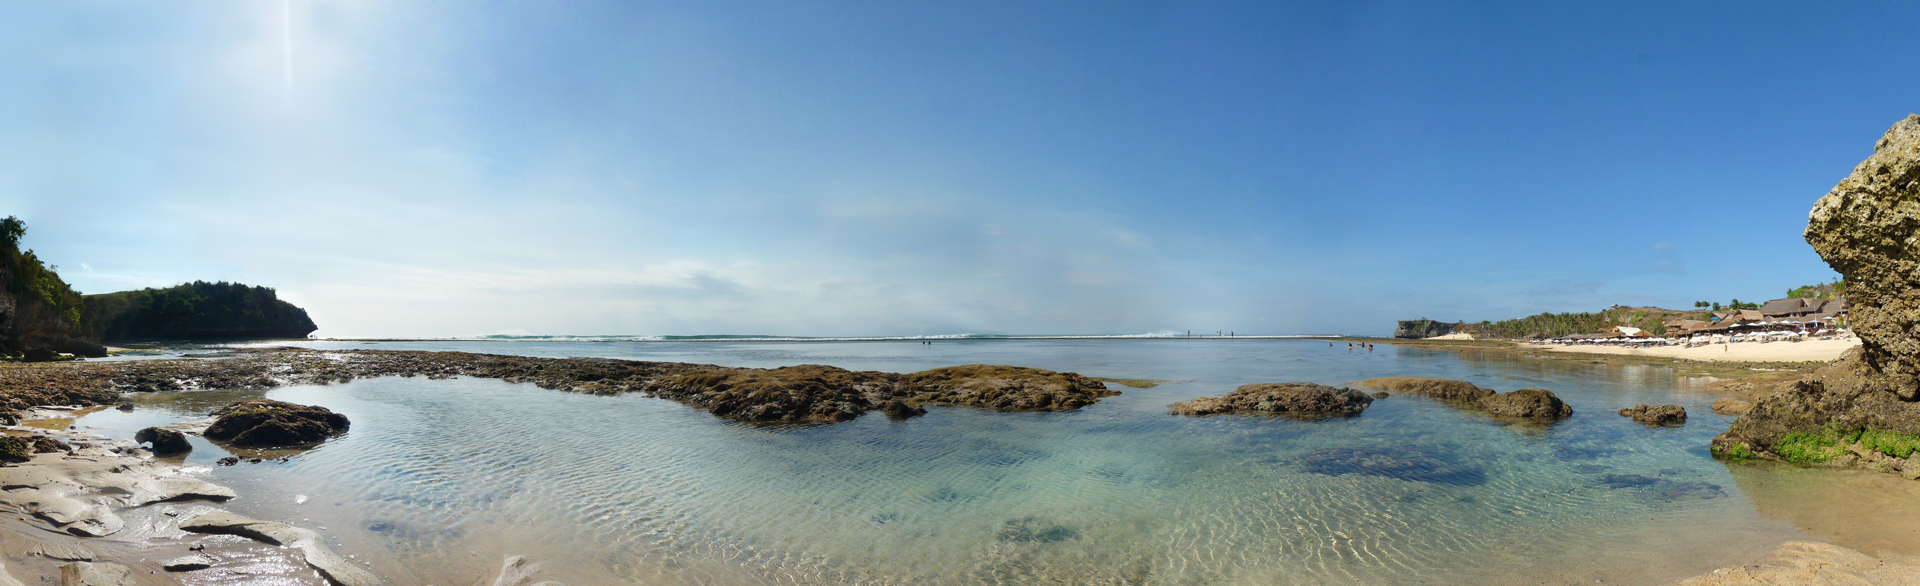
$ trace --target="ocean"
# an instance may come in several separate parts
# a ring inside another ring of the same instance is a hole
[[[662,340],[591,338],[293,343],[315,349],[443,350],[550,357],[597,357],[758,367],[816,364],[900,373],[961,364],[1009,364],[1113,378],[1164,380],[1068,413],[1006,413],[942,406],[907,421],[872,413],[835,425],[771,426],[734,422],[664,399],[573,394],[487,379],[384,378],[256,392],[187,392],[143,398],[133,413],[105,410],[79,419],[81,429],[128,439],[140,427],[199,417],[226,401],[256,396],[329,407],[353,420],[349,434],[281,461],[216,467],[227,452],[196,437],[188,469],[242,493],[229,509],[319,529],[333,545],[398,584],[486,584],[506,555],[543,562],[546,577],[570,584],[1438,584],[1659,583],[1709,571],[1756,547],[1808,535],[1791,522],[1765,517],[1753,488],[1795,484],[1795,469],[1716,462],[1706,446],[1731,420],[1711,412],[1703,380],[1679,376],[1670,368],[1378,345],[1373,351],[1301,339],[977,339],[840,341]],[[1353,418],[1313,420],[1252,416],[1181,417],[1167,414],[1168,404],[1249,384],[1304,381],[1340,386],[1383,375],[1458,378],[1501,391],[1549,388],[1574,408],[1573,418],[1547,426],[1504,422],[1418,396],[1390,396]],[[1639,403],[1682,405],[1692,418],[1682,427],[1646,428],[1614,413]]]

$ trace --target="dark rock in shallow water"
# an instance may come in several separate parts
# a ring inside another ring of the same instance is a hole
[[[1350,474],[1381,476],[1413,481],[1463,485],[1477,485],[1485,482],[1485,474],[1479,470],[1456,465],[1412,450],[1386,450],[1351,448],[1330,448],[1310,452],[1302,461],[1305,470],[1312,473],[1335,476]]]
[[[99,344],[76,338],[68,338],[57,343],[52,349],[59,352],[72,354],[76,356],[90,358],[105,358],[108,354],[106,348]]]
[[[1436,399],[1448,401],[1476,401],[1495,393],[1491,390],[1480,388],[1466,381],[1449,379],[1436,379],[1405,377],[1382,377],[1358,381],[1358,385],[1404,394],[1424,395]]]
[[[1222,397],[1201,397],[1169,406],[1173,413],[1185,415],[1208,415],[1235,412],[1248,412],[1305,416],[1359,416],[1374,400],[1366,394],[1349,389],[1341,389],[1312,383],[1246,384]]]
[[[1043,522],[1034,517],[1024,517],[1024,518],[1009,520],[1003,528],[998,532],[997,537],[1000,541],[1049,543],[1063,541],[1077,536],[1077,531],[1067,527]]]
[[[720,368],[660,377],[651,384],[650,394],[699,406],[717,415],[752,421],[817,423],[847,421],[866,411],[885,408],[890,401],[901,401],[906,413],[925,405],[957,405],[1009,411],[1052,411],[1071,410],[1094,403],[1094,398],[1119,395],[1100,382],[1076,374],[1009,366],[973,365],[942,368],[904,375],[870,371],[857,372],[824,365],[804,365],[771,369],[724,369]]]
[[[1572,409],[1551,392],[1543,389],[1529,388],[1505,393],[1499,393],[1481,399],[1480,403],[1491,415],[1521,418],[1543,421],[1555,421],[1572,416]]]
[[[24,362],[49,362],[54,360],[57,355],[52,349],[44,347],[28,348],[23,355]]]
[[[1675,405],[1667,405],[1653,406],[1642,404],[1631,408],[1624,408],[1619,411],[1620,416],[1629,417],[1635,422],[1650,426],[1671,425],[1685,424],[1687,415],[1683,407]]]
[[[213,413],[217,420],[202,434],[208,439],[247,448],[298,447],[317,443],[348,430],[349,422],[346,417],[321,407],[300,405],[264,399],[236,402]]]
[[[1555,457],[1564,461],[1595,459],[1612,455],[1616,449],[1600,445],[1556,445],[1551,449]]]
[[[1724,497],[1726,495],[1719,486],[1704,482],[1694,481],[1674,481],[1633,474],[1608,474],[1597,479],[1597,484],[1614,489],[1637,489],[1645,491],[1655,497],[1664,500],[1683,500],[1688,499],[1707,500]]]
[[[1707,500],[1725,497],[1724,491],[1718,485],[1697,481],[1664,481],[1654,487],[1656,495],[1666,500],[1679,500],[1690,499]]]
[[[924,415],[927,411],[923,408],[911,405],[901,400],[893,400],[887,402],[882,409],[888,417],[896,419],[904,419]]]
[[[1388,398],[1390,394],[1384,391],[1371,393],[1371,397],[1376,400],[1380,400]]]
[[[166,457],[190,453],[193,448],[184,435],[177,431],[153,427],[148,427],[137,432],[134,437],[136,443],[146,443],[151,442],[153,455],[161,457]]]
[[[1067,411],[1093,404],[1096,398],[1120,395],[1119,391],[1110,390],[1102,382],[1074,373],[1022,367],[991,365],[966,365],[933,369],[900,376],[899,383],[902,391],[919,404],[967,406],[1006,411]]]
[[[1612,489],[1630,488],[1651,486],[1657,483],[1658,479],[1642,475],[1622,474],[1609,474],[1601,477],[1596,481],[1600,484]]]

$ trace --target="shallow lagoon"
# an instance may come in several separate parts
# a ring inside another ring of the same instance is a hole
[[[1754,547],[1807,535],[1792,524],[1763,518],[1739,486],[1776,473],[1714,462],[1704,447],[1729,421],[1706,408],[1712,398],[1666,369],[1379,346],[1372,352],[1307,340],[976,340],[919,342],[310,342],[306,347],[451,350],[542,356],[593,356],[764,367],[811,363],[900,372],[971,363],[1013,364],[1116,378],[1186,381],[1124,392],[1073,413],[997,413],[964,408],[932,408],[927,416],[897,422],[875,413],[835,426],[771,427],[734,423],[663,399],[575,395],[493,380],[387,378],[270,390],[269,398],[328,406],[354,420],[350,434],[285,462],[212,467],[225,453],[199,439],[187,463],[242,492],[237,511],[314,526],[397,583],[484,583],[504,555],[527,555],[566,583],[755,584],[987,584],[1656,583],[1705,572]],[[1317,421],[1247,417],[1182,418],[1166,415],[1166,404],[1257,382],[1307,381],[1338,385],[1379,376],[1449,376],[1503,391],[1532,386],[1551,389],[1575,408],[1574,418],[1547,427],[1503,423],[1417,397],[1389,397],[1358,418]],[[143,425],[200,415],[233,393],[149,397],[134,414],[106,411],[84,417],[79,425],[124,438]],[[1694,419],[1686,427],[1647,429],[1613,413],[1636,403],[1680,403]]]

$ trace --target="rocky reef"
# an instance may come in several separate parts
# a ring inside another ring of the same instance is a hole
[[[1466,381],[1450,379],[1437,379],[1406,377],[1383,377],[1359,381],[1360,385],[1397,393],[1427,396],[1434,399],[1446,401],[1478,401],[1495,393],[1491,390],[1481,388]]]
[[[1382,377],[1360,381],[1359,385],[1403,394],[1424,395],[1456,408],[1482,412],[1499,418],[1518,419],[1538,423],[1549,423],[1571,417],[1573,410],[1549,390],[1534,388],[1527,388],[1501,394],[1460,380],[1405,377]]]
[[[322,407],[301,405],[266,399],[255,399],[233,403],[214,412],[215,421],[201,434],[208,439],[243,448],[275,448],[309,446],[346,432],[351,422],[344,416]],[[161,444],[157,440],[154,444],[156,454],[160,453]]]
[[[1851,326],[1863,345],[1800,380],[1788,382],[1753,403],[1750,409],[1712,442],[1712,452],[1727,459],[1769,458],[1808,464],[1862,467],[1920,479],[1920,403],[1920,300],[1920,202],[1920,115],[1911,115],[1893,125],[1875,145],[1874,152],[1813,206],[1804,236],[1820,256],[1846,280]]]
[[[1505,393],[1496,393],[1481,399],[1480,404],[1489,414],[1502,417],[1517,418],[1541,421],[1557,421],[1572,416],[1572,408],[1566,404],[1550,391],[1537,388],[1525,388]]]
[[[1354,390],[1310,383],[1289,383],[1244,385],[1222,397],[1199,397],[1185,402],[1175,403],[1169,407],[1172,413],[1183,415],[1209,415],[1238,412],[1311,417],[1351,416],[1361,414],[1374,400],[1371,396]]]
[[[636,393],[678,401],[724,417],[747,421],[781,423],[828,423],[848,420],[875,409],[897,417],[917,415],[928,405],[950,405],[1009,411],[1053,411],[1077,409],[1119,392],[1082,375],[1021,367],[981,365],[956,366],[908,374],[850,371],[829,366],[805,365],[772,369],[732,368],[712,365],[589,358],[542,358],[446,352],[358,350],[320,351],[280,349],[242,352],[220,360],[160,360],[0,366],[0,408],[18,409],[36,405],[96,405],[113,403],[122,392],[154,392],[194,389],[264,389],[293,384],[323,384],[383,376],[474,377],[533,384],[547,389],[602,395]]]
[[[1654,406],[1641,404],[1631,408],[1623,408],[1618,412],[1621,416],[1630,418],[1637,423],[1649,426],[1661,426],[1685,424],[1687,415],[1683,407],[1676,405],[1664,405]]]

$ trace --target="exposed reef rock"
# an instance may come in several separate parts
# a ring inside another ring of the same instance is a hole
[[[7,435],[0,437],[0,462],[17,463],[25,462],[31,459],[33,455],[38,453],[71,452],[72,448],[59,440],[37,436],[32,437]]]
[[[1422,339],[1450,334],[1456,332],[1459,324],[1442,322],[1423,318],[1414,320],[1403,320],[1398,322],[1398,326],[1394,334],[1394,338],[1413,339]]]
[[[188,454],[193,448],[182,432],[155,427],[149,427],[136,432],[133,440],[137,443],[151,443],[151,450],[154,455],[160,457],[167,457]]]
[[[1767,458],[1814,465],[1855,466],[1920,479],[1920,404],[1920,302],[1920,204],[1920,115],[1912,115],[1893,125],[1876,144],[1874,153],[1816,203],[1804,235],[1819,255],[1846,280],[1850,325],[1863,343],[1838,360],[1763,397],[1711,443],[1714,455],[1730,459]]]
[[[1728,397],[1714,400],[1711,407],[1715,413],[1723,415],[1741,415],[1746,413],[1752,409],[1753,405],[1751,402]]]
[[[876,407],[876,399],[892,396],[893,378],[885,373],[869,371],[857,372],[822,365],[802,365],[768,370],[748,369],[717,369],[661,378],[654,388],[655,395],[704,408],[713,414],[754,421],[846,421]]]
[[[114,403],[119,393],[209,389],[265,389],[294,384],[326,384],[380,376],[473,377],[528,383],[551,390],[607,395],[637,392],[682,402],[734,420],[788,423],[828,423],[849,420],[863,412],[879,410],[901,418],[924,413],[924,405],[949,405],[1011,411],[1074,410],[1120,393],[1079,374],[1009,366],[968,365],[904,374],[850,371],[828,366],[806,365],[773,369],[730,368],[711,365],[587,358],[558,359],[445,352],[359,350],[327,351],[278,349],[241,352],[223,360],[156,360],[0,366],[0,406],[15,409],[39,405],[93,405]],[[206,437],[219,439],[211,428]]]
[[[1092,404],[1097,397],[1118,395],[1100,382],[1076,374],[1009,366],[972,365],[942,368],[904,375],[872,371],[856,372],[829,366],[803,365],[765,370],[710,367],[690,373],[663,376],[643,386],[650,394],[704,408],[713,414],[752,421],[805,422],[834,422],[850,420],[869,410],[882,410],[896,417],[908,417],[924,413],[923,405],[956,405],[1008,411],[1042,411],[1069,410]]]
[[[1095,398],[1118,395],[1118,391],[1109,390],[1102,382],[1073,373],[1062,373],[1039,369],[1009,366],[983,365],[969,365],[940,368],[904,375],[901,379],[902,390],[910,394],[912,402],[919,404],[969,406],[1008,411],[1043,411],[1070,410],[1093,404]]]
[[[256,448],[300,447],[315,444],[347,431],[350,424],[345,416],[322,407],[301,405],[265,399],[256,399],[233,403],[214,412],[215,422],[208,427],[203,434],[207,439],[222,442],[236,447]],[[160,442],[155,440],[157,455]]]
[[[1447,379],[1432,379],[1408,377],[1383,377],[1359,381],[1358,385],[1406,394],[1424,395],[1455,407],[1483,412],[1498,417],[1524,419],[1540,422],[1556,421],[1572,416],[1572,409],[1550,391],[1544,389],[1530,388],[1504,393],[1478,387],[1466,381]]]
[[[1352,416],[1360,414],[1375,400],[1367,394],[1352,390],[1311,383],[1246,384],[1222,397],[1201,397],[1169,406],[1172,413],[1184,415],[1209,415],[1236,412],[1276,414],[1311,417]]]
[[[1497,416],[1552,421],[1563,419],[1572,416],[1572,409],[1550,391],[1537,388],[1527,388],[1505,393],[1497,393],[1481,399],[1480,404],[1490,414]]]
[[[1676,425],[1686,423],[1687,415],[1683,407],[1675,405],[1667,405],[1653,406],[1642,404],[1631,408],[1624,408],[1619,411],[1619,415],[1630,418],[1635,422],[1650,426]]]
[[[1421,395],[1444,401],[1477,401],[1493,394],[1492,390],[1480,388],[1466,381],[1450,379],[1436,379],[1405,377],[1383,377],[1360,381],[1358,385],[1404,394]]]

